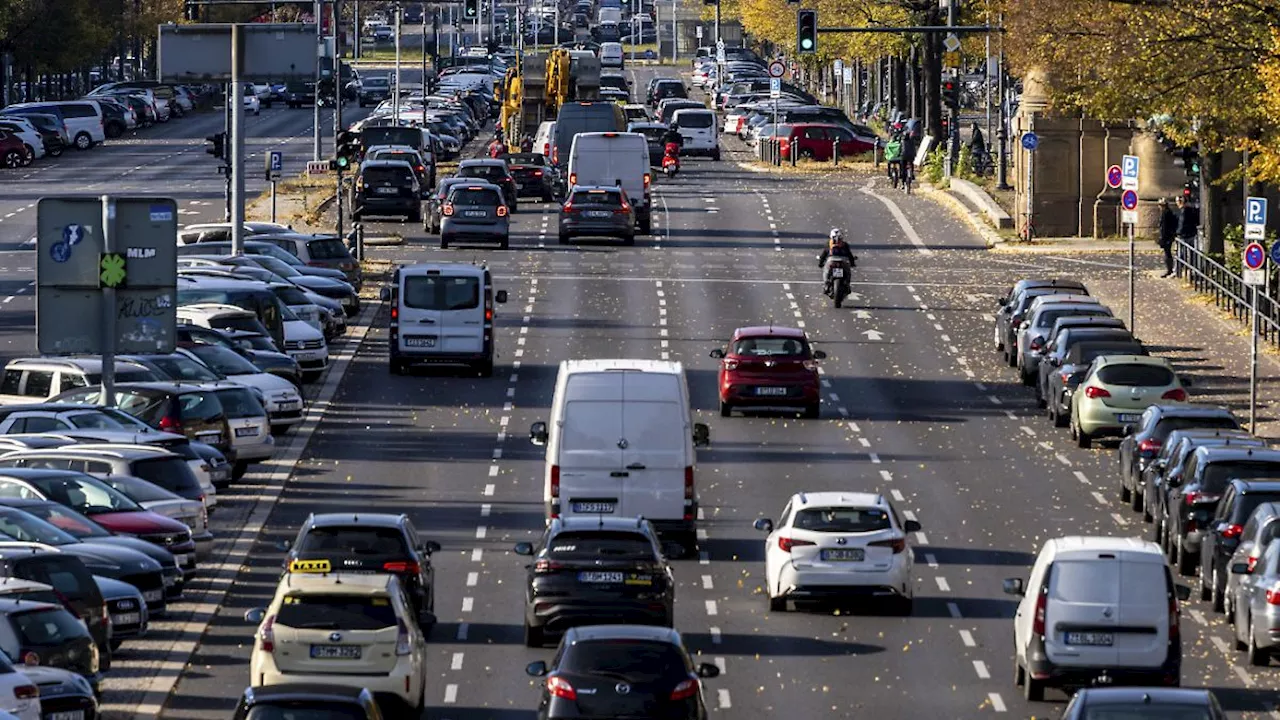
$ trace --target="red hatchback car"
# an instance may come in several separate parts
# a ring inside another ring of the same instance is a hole
[[[798,153],[797,157],[822,162],[831,161],[834,142],[839,141],[841,158],[851,158],[859,154],[870,152],[874,149],[874,139],[862,137],[842,126],[806,123],[790,125],[790,135],[783,135],[780,139],[781,156],[785,160],[789,160],[792,152]]]
[[[826,357],[825,352],[812,350],[803,329],[769,326],[737,328],[727,347],[714,349],[709,356],[721,360],[718,384],[721,416],[728,417],[734,409],[796,409],[807,418],[819,418],[821,401],[820,382],[816,362]]]
[[[0,166],[10,169],[15,169],[30,164],[31,158],[23,141],[16,135],[0,130]]]

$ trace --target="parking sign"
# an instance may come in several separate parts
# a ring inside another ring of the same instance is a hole
[[[1257,197],[1248,197],[1246,201],[1245,218],[1245,238],[1251,240],[1260,240],[1265,238],[1268,204],[1267,198]]]
[[[1122,172],[1122,181],[1121,188],[1127,190],[1138,190],[1139,186],[1139,179],[1140,161],[1138,156],[1124,155],[1121,166]]]
[[[266,179],[270,182],[275,182],[281,179],[283,168],[283,154],[279,151],[270,151],[267,156],[266,161]]]

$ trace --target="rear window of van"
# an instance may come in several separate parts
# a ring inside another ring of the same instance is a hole
[[[676,120],[681,127],[694,128],[711,128],[713,124],[713,117],[711,113],[707,112],[685,112],[680,114]]]

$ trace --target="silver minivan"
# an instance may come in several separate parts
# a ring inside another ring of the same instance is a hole
[[[106,138],[103,112],[97,100],[83,99],[82,100],[15,104],[4,108],[4,114],[40,114],[53,115],[61,119],[66,132],[72,143],[77,149],[85,150],[104,142]]]
[[[400,375],[414,364],[461,364],[473,369],[482,377],[492,376],[494,363],[494,304],[507,302],[506,290],[494,291],[491,273],[486,266],[456,263],[433,263],[398,267],[394,273],[392,286],[381,289],[381,299],[392,304],[389,341],[390,373]]]

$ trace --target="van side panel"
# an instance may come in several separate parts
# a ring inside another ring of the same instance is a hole
[[[1096,556],[1088,559],[1059,560],[1054,563],[1045,618],[1045,651],[1050,663],[1076,667],[1116,668],[1118,659],[1114,636],[1119,623],[1119,593],[1121,570],[1121,561],[1113,555],[1110,559]],[[1109,633],[1113,639],[1111,645],[1102,642]],[[1079,635],[1077,639],[1069,640],[1068,635]]]
[[[684,469],[693,465],[690,453],[691,434],[688,406],[681,402],[682,395],[678,377],[673,375],[629,372],[624,375],[624,402],[622,408],[623,436],[628,444],[622,451],[622,465],[626,475],[626,493],[629,513],[652,520],[684,520]]]

